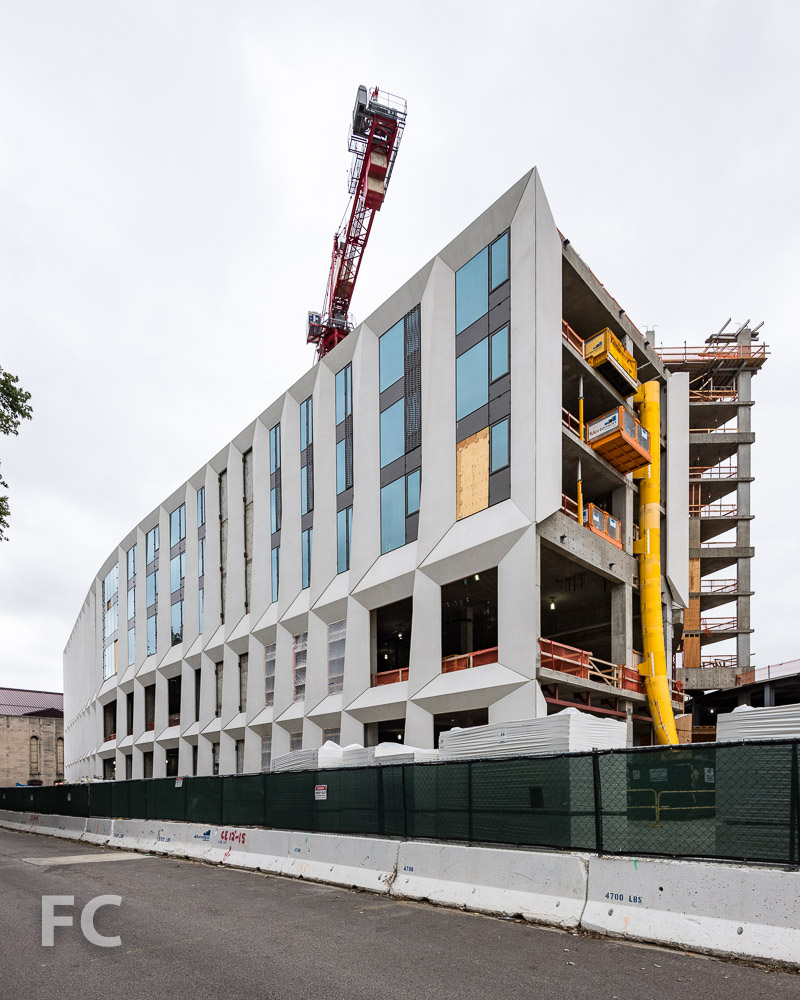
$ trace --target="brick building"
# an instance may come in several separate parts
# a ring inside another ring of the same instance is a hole
[[[0,787],[16,784],[47,785],[64,778],[63,708],[63,695],[59,693],[7,688],[0,688]]]

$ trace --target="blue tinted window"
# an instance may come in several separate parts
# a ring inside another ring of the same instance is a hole
[[[404,401],[402,398],[380,414],[380,465],[383,467],[405,454],[405,420]]]
[[[185,514],[185,503],[170,514],[170,546],[175,545],[184,538],[186,533]]]
[[[147,656],[151,655],[155,653],[157,649],[157,614],[147,619]]]
[[[509,435],[509,421],[506,419],[493,425],[490,432],[490,473],[509,465],[510,458]]]
[[[270,491],[270,517],[271,533],[276,533],[279,529],[278,507],[277,498],[277,488],[272,488]]]
[[[271,550],[271,598],[273,602],[278,601],[279,581],[279,558],[280,548],[277,546]]]
[[[336,425],[340,424],[352,411],[351,386],[351,365],[348,365],[338,373],[335,378],[335,403]]]
[[[185,553],[181,553],[170,561],[170,592],[174,593],[179,590],[182,585],[185,574]]]
[[[313,399],[310,397],[300,405],[300,433],[301,439],[300,448],[303,452],[308,445],[312,443],[313,439],[313,424],[312,405]]]
[[[350,545],[352,518],[352,506],[337,512],[337,573],[341,573],[349,569],[350,563]]]
[[[302,544],[302,589],[309,588],[311,576],[312,544],[312,539],[313,529],[310,528],[302,532],[302,536],[301,540]]]
[[[159,549],[159,526],[157,525],[146,534],[146,563],[148,564],[153,561],[157,552]]]
[[[205,559],[205,538],[201,538],[198,543],[198,577],[204,577]]]
[[[404,320],[401,320],[380,338],[379,344],[380,350],[380,391],[382,391],[402,377],[404,373]]]
[[[131,587],[127,592],[127,616],[128,620],[134,618],[135,614],[135,587]]]
[[[137,547],[135,543],[127,552],[127,579],[130,580],[136,575],[136,563]]]
[[[484,338],[472,348],[457,358],[457,421],[488,403],[488,386],[489,382],[488,361],[488,338]]]
[[[491,380],[493,381],[509,372],[508,332],[509,334],[508,326],[506,326],[491,336],[491,344],[490,348],[491,360]]]
[[[408,475],[407,480],[407,514],[415,513],[419,510],[420,496],[420,470],[418,469]]]
[[[301,497],[301,514],[308,514],[308,466],[303,466],[300,471]]]
[[[135,627],[133,627],[128,630],[128,666],[132,665],[135,661]]]
[[[508,279],[508,233],[505,233],[494,242],[491,247],[491,288],[495,289],[502,283]]]
[[[338,495],[346,489],[346,460],[345,441],[342,440],[336,443],[336,489]]]
[[[198,610],[199,628],[199,632],[203,633],[203,623],[204,601],[204,588],[200,588],[198,592]]]
[[[275,473],[281,464],[280,453],[280,425],[278,424],[270,430],[270,473]]]
[[[205,490],[202,486],[197,493],[197,526],[200,527],[205,523],[206,516],[205,515]]]
[[[478,319],[488,312],[488,246],[456,272],[456,334],[460,333]]]
[[[148,608],[156,603],[158,592],[158,571],[156,570],[147,575],[146,582],[146,604]]]
[[[405,544],[405,477],[401,477],[381,489],[381,550],[384,554]]]
[[[183,601],[179,601],[171,606],[171,644],[174,645],[178,643],[182,640],[183,621]]]

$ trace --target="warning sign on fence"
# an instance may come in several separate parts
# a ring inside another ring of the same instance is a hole
[[[315,785],[315,800],[327,800],[327,785]]]

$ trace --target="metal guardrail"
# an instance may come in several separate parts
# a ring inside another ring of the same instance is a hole
[[[689,389],[689,402],[734,402],[738,401],[738,389],[734,385],[729,387],[715,388],[693,389]]]
[[[704,505],[698,502],[690,502],[689,511],[690,517],[713,518],[734,517],[738,515],[738,505],[734,503],[720,503]]]
[[[654,821],[650,824],[655,827],[660,826],[662,813],[669,812],[681,812],[702,811],[708,815],[710,810],[716,810],[716,789],[669,789],[657,790],[653,788],[627,788],[628,795],[643,793],[651,793],[653,797],[653,802],[639,805],[628,803],[627,808],[628,812],[645,809],[654,813]],[[705,805],[674,805],[662,804],[663,796],[714,796],[714,801]]]
[[[673,347],[662,347],[656,351],[664,364],[697,364],[723,360],[761,361],[767,358],[768,353],[767,346],[763,344],[729,344],[723,345],[716,344],[712,345]]]
[[[689,474],[691,480],[709,480],[735,478],[738,476],[738,465],[730,464],[718,465],[711,467],[690,467]]]
[[[719,578],[702,580],[699,594],[733,593],[737,591],[738,587],[738,580],[735,578]]]
[[[582,358],[585,357],[585,343],[583,339],[579,337],[566,321],[562,319],[562,338],[579,353]]]

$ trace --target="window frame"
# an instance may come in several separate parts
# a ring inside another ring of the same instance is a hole
[[[510,417],[506,416],[490,425],[489,428],[489,474],[491,475],[510,467],[511,463]],[[506,461],[502,464],[494,467],[494,432],[504,424],[506,425]]]

